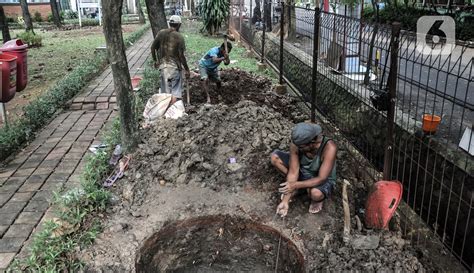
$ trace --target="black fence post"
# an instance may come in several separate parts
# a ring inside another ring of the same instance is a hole
[[[316,6],[315,11],[314,19],[313,42],[313,47],[312,66],[313,64],[312,71],[312,81],[311,104],[311,122],[315,122],[316,103],[317,81],[317,72],[319,49],[319,37],[320,19],[319,21],[320,15],[320,8]]]
[[[388,80],[388,87],[389,107],[387,115],[387,133],[385,146],[384,161],[383,180],[391,180],[391,172],[392,166],[394,131],[393,133],[394,125],[395,113],[397,80],[398,70],[398,53],[399,49],[400,27],[400,23],[395,21],[392,25],[390,47],[390,70]]]
[[[283,84],[283,61],[284,41],[284,14],[285,6],[284,2],[281,2],[281,9],[280,28],[280,50],[279,69],[279,84]]]
[[[267,0],[264,0],[263,3],[263,16],[262,24],[263,28],[262,39],[261,63],[263,64],[264,63],[265,55],[265,41],[266,27],[266,23],[267,9],[266,11]]]

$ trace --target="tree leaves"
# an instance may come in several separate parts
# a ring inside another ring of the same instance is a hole
[[[213,35],[220,29],[222,25],[227,19],[229,15],[229,6],[230,8],[229,0],[203,0],[199,6],[199,10],[203,20],[203,26],[202,31],[206,31],[210,34]]]

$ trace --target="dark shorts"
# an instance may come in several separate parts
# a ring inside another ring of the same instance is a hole
[[[199,68],[200,76],[201,80],[205,80],[208,79],[212,81],[213,82],[221,82],[221,80],[218,68],[213,69],[209,69],[200,65]]]
[[[325,182],[319,185],[313,187],[311,187],[319,190],[324,194],[325,198],[325,199],[331,196],[331,194],[334,188],[334,184],[326,180]],[[278,150],[274,150],[272,154],[274,154],[278,156],[283,163],[287,168],[289,167],[290,155],[289,153],[282,151]],[[300,169],[298,181],[303,181],[308,180],[314,177],[303,174]]]

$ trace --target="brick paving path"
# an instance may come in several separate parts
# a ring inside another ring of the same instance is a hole
[[[22,151],[4,168],[0,169],[0,272],[4,272],[19,251],[25,252],[28,238],[39,229],[40,223],[51,217],[47,212],[54,192],[75,187],[80,184],[80,178],[85,162],[85,157],[91,144],[99,142],[99,132],[111,118],[116,115],[114,108],[116,101],[113,84],[113,79],[110,66],[99,76],[90,82],[80,95],[74,99],[69,110],[59,115],[37,135],[36,139]],[[149,32],[126,51],[131,76],[139,75],[143,71],[145,63],[149,55],[149,51],[153,35]]]

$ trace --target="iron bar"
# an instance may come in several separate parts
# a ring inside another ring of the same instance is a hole
[[[318,70],[317,72],[318,62],[318,58],[319,52],[318,54],[319,42],[319,20],[320,12],[319,7],[316,7],[314,14],[314,22],[313,37],[313,41],[312,76],[312,81],[311,104],[311,122],[315,122],[316,102],[317,82],[317,78]]]
[[[390,49],[391,47],[390,56],[391,54],[390,63],[390,69],[388,81],[389,95],[389,109],[387,115],[387,132],[385,148],[384,167],[383,176],[384,180],[390,180],[392,156],[393,142],[394,137],[393,134],[395,115],[396,96],[397,94],[396,88],[397,88],[398,60],[399,41],[400,35],[400,23],[394,22],[392,25],[392,35],[390,43]]]
[[[262,46],[261,55],[261,63],[263,64],[265,60],[265,45],[266,27],[266,22],[267,10],[266,8],[267,0],[263,0],[263,16],[262,24],[263,28],[262,39],[262,43],[261,48]]]
[[[285,5],[283,1],[281,4],[281,9],[280,28],[280,47],[279,66],[279,84],[283,84],[283,61],[284,41],[284,15]]]

